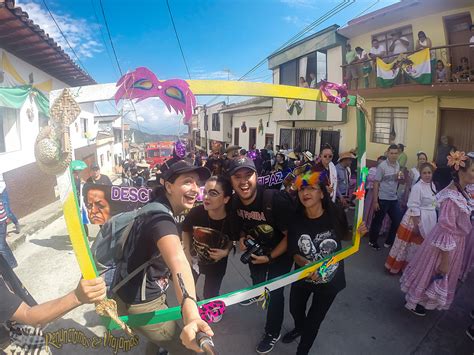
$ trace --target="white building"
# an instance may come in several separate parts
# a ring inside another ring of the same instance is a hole
[[[48,119],[48,95],[50,91],[70,86],[77,86],[95,83],[91,77],[82,71],[54,41],[29,19],[27,14],[14,5],[14,1],[0,1],[0,170],[6,182],[13,210],[20,217],[36,210],[54,201],[57,197],[55,192],[56,178],[41,171],[35,163],[34,146],[40,127],[47,125]],[[94,126],[92,105],[83,105],[80,117],[75,123],[78,129],[71,129],[71,137],[74,149],[88,144],[87,139],[81,139],[83,122],[89,127]],[[14,90],[15,98],[11,95]]]

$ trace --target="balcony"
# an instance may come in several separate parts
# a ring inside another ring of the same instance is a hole
[[[472,96],[474,92],[474,48],[472,43],[460,44],[433,47],[430,50],[430,58],[432,78],[431,83],[427,84],[422,84],[418,83],[414,80],[402,69],[397,77],[389,87],[382,87],[380,82],[377,79],[377,65],[375,59],[360,61],[355,64],[341,66],[343,73],[343,77],[347,78],[350,71],[354,74],[357,73],[359,78],[350,82],[346,79],[350,94],[358,94],[364,97],[384,97],[388,95],[393,96],[422,95],[443,95]],[[436,66],[439,60],[443,61],[445,72],[444,77],[439,77],[437,73]],[[460,60],[464,57],[468,58],[468,65],[470,69],[461,71],[458,67],[461,65]],[[391,55],[380,57],[386,63],[393,63],[397,61],[397,56]],[[417,52],[407,52],[403,53],[407,58]]]

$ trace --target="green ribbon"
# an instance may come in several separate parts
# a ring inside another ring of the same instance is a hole
[[[20,109],[28,98],[31,93],[33,93],[35,102],[39,111],[45,116],[49,117],[49,99],[40,91],[28,85],[22,85],[24,86],[8,87],[0,87],[0,106],[12,108],[16,109]]]

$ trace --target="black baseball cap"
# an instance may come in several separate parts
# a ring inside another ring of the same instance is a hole
[[[165,181],[170,181],[173,177],[181,175],[181,174],[194,172],[198,174],[201,181],[205,181],[210,178],[211,174],[210,170],[205,167],[201,167],[195,166],[183,160],[181,160],[171,165],[161,176]]]
[[[93,163],[91,166],[91,170],[99,170],[100,168],[98,164],[97,163]]]
[[[245,168],[249,169],[255,172],[256,172],[256,168],[253,160],[248,157],[239,157],[241,158],[232,159],[230,162],[228,171],[228,175],[231,176],[235,174],[238,170]]]

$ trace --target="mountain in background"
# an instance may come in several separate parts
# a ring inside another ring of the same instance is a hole
[[[178,139],[177,135],[156,134],[143,132],[133,128],[130,128],[130,135],[133,131],[135,139],[135,143],[139,144],[144,143],[162,141],[175,141]]]

